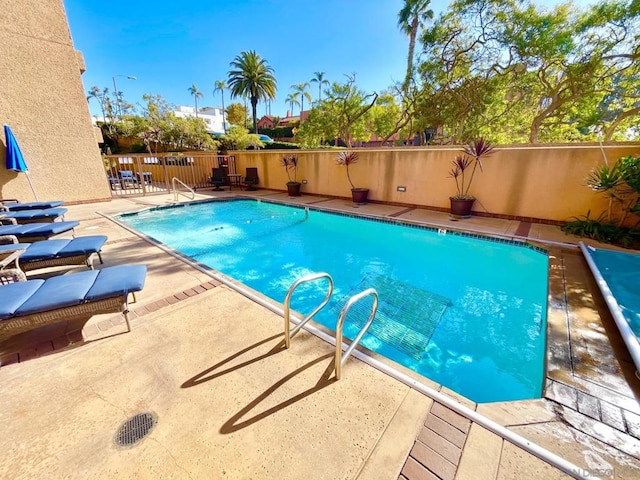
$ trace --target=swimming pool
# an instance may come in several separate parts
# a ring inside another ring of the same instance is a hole
[[[548,256],[541,249],[504,240],[491,240],[419,227],[251,200],[234,200],[191,204],[179,207],[163,207],[117,217],[125,224],[246,285],[281,304],[290,285],[307,273],[325,271],[334,278],[335,288],[331,301],[314,319],[334,331],[341,308],[349,297],[369,287],[377,288],[380,300],[375,326],[363,339],[363,345],[477,402],[516,400],[541,397],[544,373]],[[304,314],[316,307],[326,292],[325,284],[304,284],[295,293],[291,307]],[[344,334],[352,339],[371,307],[365,304],[347,317]]]
[[[640,379],[640,287],[638,283],[640,268],[640,255],[636,253],[616,251],[591,247],[581,242],[580,246],[623,339],[630,353],[637,370],[636,374]]]

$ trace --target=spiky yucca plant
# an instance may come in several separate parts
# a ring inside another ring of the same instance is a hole
[[[466,144],[463,149],[464,153],[470,157],[459,155],[451,162],[453,166],[448,175],[456,180],[457,194],[451,198],[458,199],[472,199],[476,198],[468,193],[478,165],[483,172],[483,166],[482,162],[483,158],[490,156],[493,152],[495,147],[481,137]],[[472,168],[471,173],[467,177],[466,172],[470,166]]]
[[[350,177],[349,170],[349,166],[356,163],[358,160],[358,154],[355,152],[346,151],[342,151],[338,153],[336,162],[338,165],[345,166],[347,174],[347,178],[351,186],[352,190],[358,188],[354,186],[354,185]]]

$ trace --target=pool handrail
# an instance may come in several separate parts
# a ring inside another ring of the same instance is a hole
[[[604,279],[589,250],[590,248],[596,250],[580,241],[580,247],[586,260],[606,302],[622,338],[631,356],[636,367],[636,375],[640,380],[640,343],[638,338],[631,328],[629,322],[624,316],[620,307],[613,293]]]
[[[291,338],[310,320],[328,303],[333,292],[333,285],[334,285],[332,277],[327,272],[320,272],[318,273],[312,273],[300,278],[291,285],[285,297],[284,306],[284,328],[285,348],[289,349]],[[290,331],[290,303],[293,292],[301,284],[321,279],[323,278],[327,278],[329,286],[326,296],[319,306],[301,321]]]
[[[340,381],[342,366],[344,365],[354,349],[359,343],[362,338],[366,333],[373,322],[378,309],[378,296],[377,291],[373,288],[369,288],[353,296],[347,301],[340,314],[336,328],[336,341],[335,364],[336,379]],[[374,298],[371,312],[367,321],[355,338],[345,351],[342,355],[342,349],[343,329],[344,321],[349,310],[355,303],[370,295]]]
[[[172,189],[174,196],[174,201],[177,202],[179,195],[183,195],[191,200],[195,199],[195,191],[190,187],[178,178],[173,176],[172,181]],[[185,187],[191,194],[190,197],[186,194],[176,189],[176,183],[178,183]]]

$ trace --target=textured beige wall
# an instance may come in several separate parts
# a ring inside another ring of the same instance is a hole
[[[81,75],[84,68],[83,56],[74,49],[62,0],[3,0],[0,11],[0,123],[10,125],[24,154],[36,192],[41,200],[62,199],[68,202],[77,202],[110,198],[110,193],[93,129]],[[32,201],[33,197],[24,174],[9,172],[4,168],[6,151],[4,134],[0,134],[0,197]]]
[[[605,209],[605,199],[586,187],[585,179],[591,169],[604,161],[602,151],[597,144],[574,144],[570,145],[518,146],[500,146],[491,157],[485,159],[483,172],[477,172],[470,191],[478,199],[473,207],[475,211],[510,216],[561,221],[585,214],[590,210],[597,214]],[[461,153],[459,147],[432,147],[426,148],[378,149],[358,149],[360,160],[349,169],[355,186],[370,188],[370,200],[449,209],[449,196],[456,193],[454,180],[448,176],[452,158]],[[337,150],[316,150],[312,151],[296,151],[299,160],[298,181],[305,179],[309,182],[302,186],[302,192],[350,198],[350,187],[347,181],[345,168],[337,165],[335,161]],[[286,174],[281,164],[282,155],[293,151],[261,151],[232,152],[237,158],[238,171],[244,173],[247,166],[257,166],[260,178],[260,186],[271,189],[286,190]],[[640,153],[640,144],[622,144],[603,147],[608,159],[611,163],[620,157]],[[396,186],[406,186],[406,192],[397,192]]]

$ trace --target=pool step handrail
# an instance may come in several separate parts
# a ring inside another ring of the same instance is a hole
[[[341,376],[342,366],[344,365],[354,349],[359,343],[362,338],[366,333],[373,322],[378,309],[378,292],[373,288],[369,288],[359,293],[354,295],[347,301],[340,314],[336,328],[336,341],[335,364],[336,380],[340,380]],[[344,321],[349,310],[355,303],[370,295],[373,295],[373,303],[371,312],[367,321],[355,338],[345,351],[342,355],[342,349],[343,329]]]
[[[176,187],[176,182],[183,186],[191,193],[190,200],[195,199],[195,192],[193,189],[176,177],[172,177],[172,189],[174,196],[174,201],[178,203],[178,196],[183,195],[189,197],[185,192],[179,191]]]
[[[288,350],[290,346],[290,341],[297,332],[323,308],[328,303],[333,292],[333,278],[327,273],[323,272],[307,274],[306,276],[302,277],[292,284],[286,295],[284,305],[284,330],[285,346]],[[292,329],[290,329],[290,303],[293,292],[301,284],[321,279],[326,277],[328,281],[328,290],[324,299],[320,305],[301,321]]]

